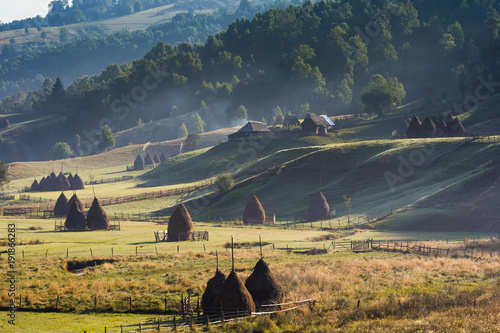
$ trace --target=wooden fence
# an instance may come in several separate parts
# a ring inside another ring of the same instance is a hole
[[[208,231],[193,231],[191,232],[177,233],[175,237],[174,236],[175,241],[208,241],[209,239],[209,235]],[[155,242],[163,242],[167,241],[168,237],[168,231],[155,231],[154,234],[155,238]]]
[[[85,181],[85,185],[92,185],[99,184],[110,183],[115,182],[128,180],[136,178],[138,176],[124,176],[120,177],[107,178],[107,179],[102,178],[99,180],[95,180]]]
[[[103,198],[99,200],[101,205],[102,206],[118,204],[136,201],[175,195],[186,193],[208,187],[214,183],[214,181],[207,181],[196,185],[188,186],[165,190],[149,192],[126,196],[118,197]],[[27,206],[27,205],[4,208],[3,213],[5,215],[24,215],[39,212],[50,211],[54,209],[54,204],[47,204],[49,205]],[[90,208],[93,200],[82,200],[86,208]]]
[[[84,231],[103,230],[101,229],[93,229],[87,228],[79,230],[70,230],[66,228],[65,224],[62,220],[58,222],[56,221],[54,221],[55,225],[55,231]],[[114,223],[110,225],[108,230],[111,231],[120,231],[121,229],[121,221],[114,221]]]

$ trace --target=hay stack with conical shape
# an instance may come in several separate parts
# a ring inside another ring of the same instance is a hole
[[[64,193],[63,191],[57,200],[56,203],[54,207],[54,215],[57,217],[63,217],[67,215],[68,211],[68,200]]]
[[[162,162],[165,162],[167,159],[167,157],[165,153],[163,151],[162,153],[159,158],[160,158],[161,163]]]
[[[234,315],[238,310],[238,314],[245,315],[249,315],[253,312],[255,312],[255,304],[251,295],[235,271],[233,270],[227,278],[220,291],[215,298],[213,305],[214,310],[217,314],[222,312]]]
[[[448,123],[447,121],[448,134],[451,136],[463,136],[465,133],[465,129],[462,124],[459,118],[457,117],[450,122]]]
[[[143,170],[144,168],[144,164],[145,164],[144,160],[141,155],[137,155],[137,156],[134,162],[134,169],[137,170]]]
[[[263,259],[260,259],[255,266],[253,272],[247,279],[245,283],[245,286],[251,295],[256,306],[259,307],[264,304],[278,304],[283,302],[284,296],[283,290],[281,286],[272,274],[267,264]]]
[[[420,128],[420,137],[423,138],[430,138],[435,137],[436,133],[436,126],[434,122],[430,117],[426,117]]]
[[[83,212],[85,211],[85,207],[83,203],[81,202],[76,194],[72,194],[74,195],[69,199],[68,204],[68,212],[74,202],[76,202],[77,208],[79,211]]]
[[[62,172],[60,172],[56,179],[56,184],[57,189],[64,190],[69,190],[71,187],[70,183],[66,177]]]
[[[420,136],[421,131],[420,129],[422,125],[422,124],[419,119],[418,116],[414,116],[410,122],[406,133],[407,134],[407,138],[419,138]]]
[[[153,160],[149,154],[149,153],[145,155],[144,161],[145,165],[154,165],[154,161]]]
[[[71,184],[71,189],[74,190],[80,190],[85,188],[84,182],[83,181],[81,177],[77,174],[75,174],[73,178],[73,180]]]
[[[67,179],[70,184],[70,188],[71,190],[71,186],[73,179],[73,175],[70,173],[67,178]]]
[[[446,136],[448,132],[447,126],[445,121],[444,120],[443,118],[435,123],[436,125],[436,136],[441,137]]]
[[[44,177],[43,176],[39,183],[39,190],[42,191],[48,191],[49,189],[49,185],[48,180]]]
[[[219,293],[223,286],[226,280],[226,276],[219,270],[217,268],[215,275],[209,280],[208,280],[206,288],[202,296],[201,306],[205,315],[209,315],[216,314],[217,310],[213,308],[215,299]]]
[[[190,235],[193,230],[193,225],[191,217],[185,206],[181,203],[176,209],[171,216],[169,220],[167,232],[167,241],[181,241],[188,240]]]
[[[99,203],[97,198],[94,198],[92,205],[89,210],[87,214],[87,227],[92,230],[109,230],[110,222],[108,216]]]
[[[159,157],[156,153],[155,155],[154,153],[153,160],[155,164],[160,164],[161,162]]]
[[[249,201],[246,206],[244,210],[243,217],[243,224],[264,224],[266,215],[265,216],[265,211],[255,194]]]
[[[77,201],[74,201],[70,207],[65,223],[65,225],[66,229],[71,230],[84,230],[86,227],[86,220],[85,218],[84,211],[80,210],[78,206]]]
[[[31,186],[31,191],[38,191],[40,190],[40,186],[37,180],[35,179]]]
[[[314,221],[326,219],[329,217],[329,205],[327,201],[322,192],[318,190],[314,195],[308,208],[307,217],[309,221]]]

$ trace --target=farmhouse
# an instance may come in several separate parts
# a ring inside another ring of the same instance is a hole
[[[263,123],[254,121],[250,121],[235,133],[229,135],[228,138],[229,141],[242,141],[255,138],[268,137],[272,135],[272,133]]]
[[[335,124],[325,115],[314,115],[308,114],[303,121],[301,125],[303,132],[314,133],[317,135],[326,135],[327,131]]]

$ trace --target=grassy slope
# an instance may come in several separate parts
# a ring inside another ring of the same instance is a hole
[[[107,33],[112,33],[124,30],[132,31],[145,29],[152,25],[162,24],[168,21],[173,17],[178,14],[185,11],[172,8],[175,5],[167,5],[146,10],[140,12],[125,16],[103,20],[87,22],[69,25],[62,27],[45,27],[41,30],[47,33],[47,38],[44,40],[41,39],[41,33],[34,28],[30,29],[28,35],[22,29],[0,32],[0,46],[5,45],[10,43],[10,39],[15,38],[16,44],[21,45],[26,43],[55,42],[59,43],[59,32],[61,28],[65,28],[76,38],[78,29],[87,29],[91,27],[98,27],[103,29]],[[210,12],[214,10],[195,11],[195,14]],[[157,13],[164,10],[164,14],[160,15]]]

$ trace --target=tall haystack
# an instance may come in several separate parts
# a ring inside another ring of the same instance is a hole
[[[76,202],[76,207],[79,211],[84,212],[85,210],[85,205],[81,202],[76,194],[72,194],[74,195],[69,199],[67,208],[68,210],[72,207],[74,202]]]
[[[143,170],[144,168],[145,163],[144,160],[141,155],[137,155],[137,156],[134,162],[134,169],[137,170]]]
[[[443,118],[435,123],[436,125],[436,136],[438,137],[442,137],[447,135],[448,133],[448,131],[446,123]]]
[[[92,230],[108,230],[110,225],[109,219],[106,213],[99,203],[97,198],[94,198],[92,205],[89,210],[87,214],[87,227]]]
[[[67,215],[68,211],[68,200],[64,193],[63,191],[57,200],[56,203],[54,207],[54,215],[57,217],[63,217]]]
[[[70,183],[66,177],[62,172],[60,172],[56,179],[56,188],[62,190],[69,190],[71,187]]]
[[[314,221],[321,220],[325,219],[329,217],[329,205],[327,201],[322,192],[318,190],[314,195],[309,206],[307,213],[307,217],[309,221]]]
[[[83,181],[81,177],[77,174],[75,174],[71,183],[71,189],[74,190],[79,190],[84,189],[85,186]]]
[[[462,124],[459,118],[457,117],[448,123],[447,121],[448,134],[451,136],[463,136],[465,133],[465,129]]]
[[[190,235],[193,230],[193,225],[191,217],[185,206],[181,203],[176,209],[171,216],[169,220],[167,232],[168,232],[167,241],[183,241],[188,240]]]
[[[430,117],[426,117],[420,128],[420,137],[423,138],[431,138],[436,136],[436,126],[434,122]]]
[[[70,173],[67,178],[69,183],[70,183],[70,190],[71,188],[71,184],[73,180],[73,175]]]
[[[159,157],[156,153],[155,155],[154,153],[153,160],[155,164],[160,164],[161,162]]]
[[[282,287],[274,277],[271,272],[267,264],[263,259],[260,259],[255,266],[252,274],[246,279],[245,286],[251,295],[256,306],[259,307],[264,304],[278,304],[283,302],[284,294]]]
[[[154,165],[154,162],[149,153],[145,155],[144,161],[145,165]]]
[[[39,183],[39,187],[40,191],[49,191],[49,181],[44,177],[43,176]]]
[[[229,275],[215,299],[212,306],[217,313],[221,313],[221,311],[229,315],[230,314],[234,315],[238,310],[238,314],[245,315],[249,315],[253,312],[255,312],[255,304],[251,295],[235,271],[233,270]]]
[[[35,179],[31,186],[31,191],[38,191],[40,190],[40,186],[36,179]]]
[[[78,206],[77,201],[74,201],[70,207],[65,223],[65,225],[66,229],[71,230],[84,230],[86,227],[86,220],[85,218],[84,211],[80,210]]]
[[[160,158],[159,156],[161,162],[165,162],[167,159],[167,157],[165,153],[163,151],[160,156]]]
[[[406,133],[407,134],[407,138],[419,138],[420,136],[420,128],[422,125],[422,124],[419,119],[418,116],[414,116],[410,122]]]
[[[216,314],[217,310],[215,309],[213,304],[215,299],[219,293],[223,286],[226,280],[226,276],[219,270],[217,269],[215,274],[212,278],[208,280],[206,288],[202,296],[201,306],[205,315],[209,315]]]
[[[243,224],[264,224],[265,220],[265,211],[257,197],[254,195],[249,201],[246,206],[244,210],[243,217]]]
[[[57,177],[55,173],[53,172],[46,178],[47,182],[47,191],[53,191],[60,190],[60,187],[58,190],[57,185]]]

